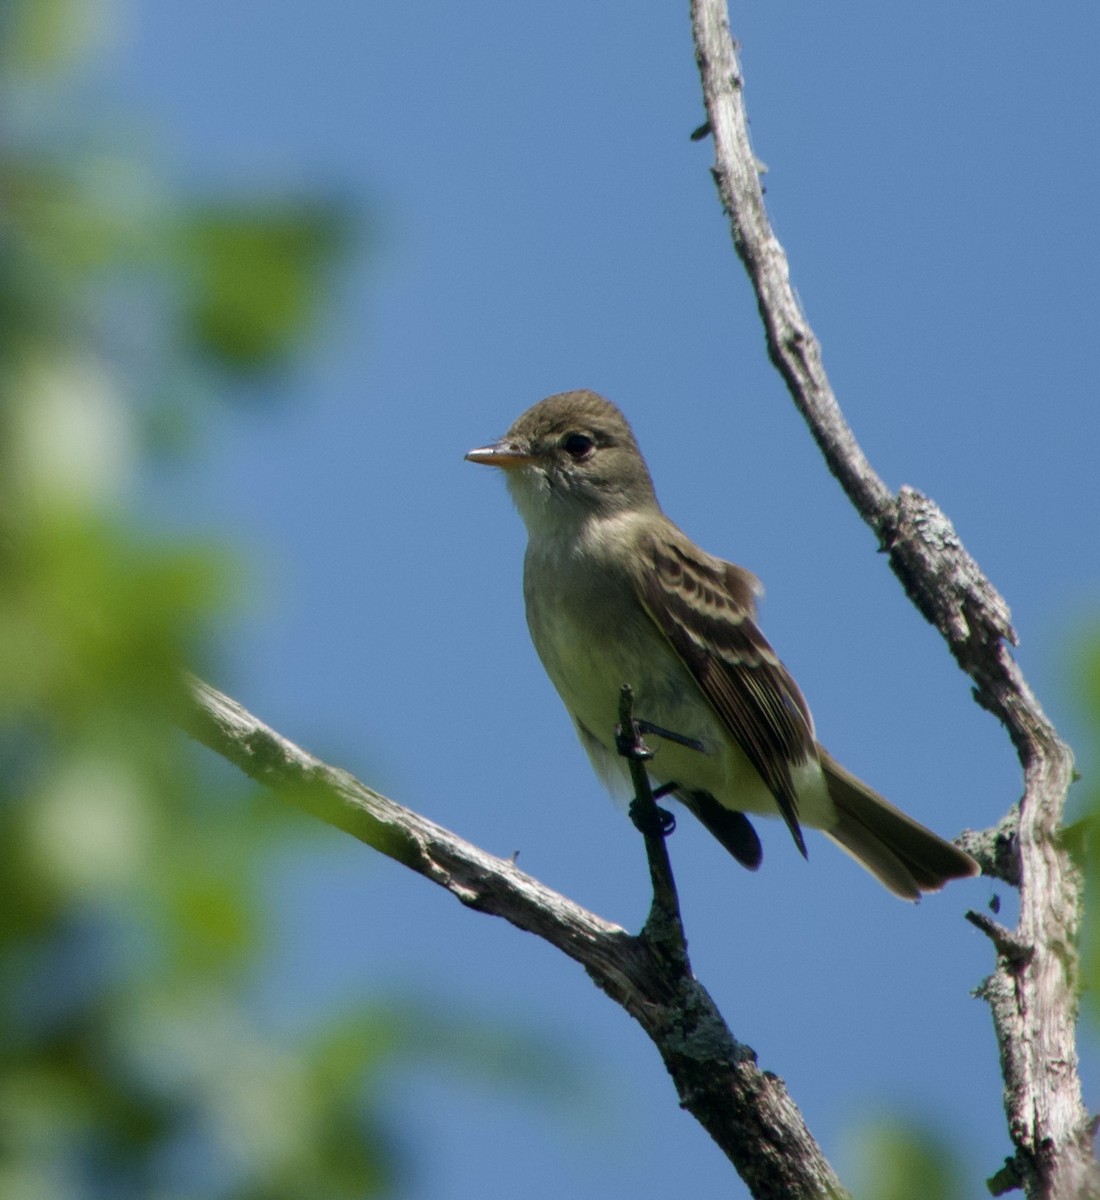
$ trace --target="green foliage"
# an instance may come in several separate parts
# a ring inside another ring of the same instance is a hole
[[[182,668],[206,665],[209,620],[233,591],[224,556],[207,547],[157,541],[125,515],[143,452],[142,398],[125,356],[105,354],[135,296],[160,337],[154,372],[167,377],[196,369],[190,353],[253,368],[272,364],[289,349],[311,320],[332,217],[304,206],[284,214],[237,205],[229,222],[160,201],[139,163],[115,150],[105,158],[98,131],[43,126],[37,116],[10,126],[0,149],[0,681],[0,1029],[0,1196],[41,1198],[166,1195],[300,1196],[311,1192],[361,1197],[380,1193],[394,1178],[393,1156],[362,1101],[363,1080],[349,1077],[321,1093],[313,1046],[279,1046],[248,1019],[243,1001],[263,935],[256,886],[272,844],[273,820],[239,785],[213,781],[177,728],[183,695]],[[88,31],[72,27],[75,8],[56,2],[4,8],[4,93],[14,114],[39,111],[20,101],[21,85],[54,99],[43,111],[63,112],[64,80],[45,73],[65,64]],[[199,244],[166,231],[205,229],[208,264],[191,278]],[[189,314],[202,312],[203,334],[196,345]]]
[[[96,0],[5,0],[0,9],[0,70],[40,70],[64,65],[79,53],[100,26],[104,14]]]
[[[337,215],[317,203],[180,205],[165,198],[141,162],[65,111],[63,69],[89,37],[87,2],[27,0],[0,8],[0,92],[8,101],[0,149],[0,1031],[0,1200],[218,1196],[255,1200],[376,1196],[391,1188],[403,1165],[373,1080],[396,1057],[463,1043],[454,1023],[377,1004],[295,1040],[266,1033],[249,1011],[265,934],[258,887],[287,832],[302,838],[304,819],[212,767],[177,730],[184,696],[182,667],[202,671],[211,661],[210,619],[230,602],[236,586],[225,555],[212,547],[157,539],[128,517],[155,405],[164,414],[211,363],[252,371],[278,366],[315,324],[320,279],[340,239]],[[136,355],[124,337],[136,313],[149,337]],[[64,113],[65,127],[44,125],[42,112]]]
[[[194,213],[179,229],[181,260],[186,266],[190,287],[186,317],[197,348],[239,368],[256,369],[274,360],[307,330],[314,306],[311,269],[320,255],[330,259],[340,245],[339,225],[326,210],[299,204],[281,204],[262,207],[208,207]]]
[[[853,1194],[863,1200],[962,1200],[963,1190],[960,1181],[964,1176],[959,1156],[940,1134],[911,1120],[882,1117],[865,1124],[859,1131],[857,1149],[857,1184]]]
[[[1082,942],[1084,997],[1087,1008],[1094,1022],[1100,1017],[1100,930],[1096,917],[1100,909],[1100,789],[1095,774],[1097,763],[1096,749],[1100,744],[1100,634],[1093,632],[1078,651],[1074,663],[1085,722],[1088,760],[1078,765],[1085,773],[1084,815],[1066,834],[1071,850],[1083,860],[1085,875],[1085,917]]]

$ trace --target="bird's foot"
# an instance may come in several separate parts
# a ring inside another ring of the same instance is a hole
[[[654,804],[643,804],[634,798],[629,807],[629,815],[636,828],[644,835],[665,838],[674,832],[676,825],[675,817],[673,813]]]
[[[632,728],[628,734],[621,725],[616,726],[616,749],[621,756],[641,761],[648,760],[654,756],[654,751],[647,746],[643,736],[648,733],[702,753],[706,753],[706,748],[701,741],[673,731],[641,718],[631,721]]]
[[[631,720],[629,730],[621,724],[616,726],[615,731],[616,748],[619,755],[630,760],[639,761],[647,761],[653,757],[654,753],[646,744],[643,737],[643,722]]]

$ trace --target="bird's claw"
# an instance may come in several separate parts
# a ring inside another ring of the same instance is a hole
[[[642,735],[642,722],[633,719],[629,731],[625,730],[622,725],[617,725],[615,731],[616,748],[618,753],[625,758],[637,761],[646,761],[654,757],[654,752],[646,744]]]
[[[655,752],[645,744],[644,735],[648,733],[702,753],[706,753],[706,747],[698,740],[665,728],[644,719],[638,718],[631,721],[632,727],[628,736],[621,724],[616,727],[615,733],[617,750],[620,755],[629,759],[644,761],[652,758]]]
[[[669,837],[674,831],[677,824],[673,813],[656,805],[640,804],[636,798],[630,803],[629,814],[634,825],[643,835],[650,836]]]

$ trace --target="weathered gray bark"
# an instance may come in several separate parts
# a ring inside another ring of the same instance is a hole
[[[330,767],[269,728],[231,699],[198,680],[192,682],[193,708],[187,725],[192,735],[253,778],[279,791],[308,811],[444,887],[466,906],[497,916],[548,941],[583,966],[598,986],[639,1023],[655,1044],[676,1087],[681,1106],[694,1115],[733,1164],[756,1197],[766,1200],[835,1200],[846,1195],[779,1078],[759,1068],[754,1052],[733,1037],[705,988],[693,976],[680,932],[671,931],[667,895],[660,911],[656,910],[637,937],[589,912],[519,870],[514,863],[490,855],[360,783],[345,771]]]
[[[1022,1186],[1029,1197],[1079,1198],[1100,1195],[1100,1177],[1092,1145],[1094,1126],[1082,1103],[1075,1042],[1078,993],[1077,944],[1082,898],[1081,876],[1059,838],[1065,799],[1073,778],[1073,758],[1031,692],[1008,648],[1017,642],[1007,606],[963,546],[949,520],[931,499],[908,487],[895,496],[871,468],[840,411],[823,369],[819,347],[790,284],[787,258],[768,222],[743,101],[743,78],[728,24],[726,0],[692,0],[693,33],[715,156],[713,171],[721,202],[730,219],[734,244],[754,287],[771,357],[831,469],[862,518],[871,526],[911,600],[944,637],[959,666],[973,679],[975,700],[1005,725],[1023,768],[1023,796],[1007,823],[987,836],[973,835],[963,844],[982,861],[983,869],[1020,888],[1020,918],[1011,932],[978,913],[969,917],[989,934],[997,952],[996,969],[980,990],[991,1006],[1005,1081],[1005,1108],[1016,1153],[997,1177],[998,1188]]]

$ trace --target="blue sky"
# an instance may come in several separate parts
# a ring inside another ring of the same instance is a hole
[[[647,874],[639,838],[599,788],[527,640],[519,588],[524,533],[498,478],[461,460],[544,394],[592,386],[623,406],[648,457],[665,510],[705,548],[755,570],[767,586],[762,625],[806,692],[825,745],[896,802],[945,835],[995,822],[1020,792],[1011,746],[898,586],[822,463],[764,353],[762,332],[710,180],[711,144],[687,139],[702,117],[686,4],[300,3],[143,0],[126,6],[110,56],[110,88],[159,152],[167,179],[185,191],[318,192],[351,205],[366,235],[341,267],[320,338],[266,404],[214,411],[201,463],[160,486],[151,519],[219,533],[236,548],[252,587],[219,684],[288,736],[526,870],[608,918],[636,929],[647,910]],[[1096,5],[881,5],[734,5],[756,153],[767,164],[767,203],[840,401],[873,464],[893,488],[907,482],[933,495],[1013,608],[1024,669],[1050,712],[1073,735],[1073,649],[1100,594],[1095,280],[1099,277]],[[527,1022],[565,1045],[591,1073],[591,1092],[573,1113],[426,1071],[396,1087],[393,1113],[421,1154],[415,1194],[443,1200],[563,1194],[586,1200],[680,1192],[744,1195],[723,1158],[683,1113],[649,1043],[571,964],[532,938],[466,910],[420,879],[333,833],[311,843],[270,883],[279,943],[268,997],[275,1022],[389,990],[411,989],[494,1023]],[[989,1012],[969,994],[992,965],[989,946],[961,916],[1005,889],[968,881],[915,907],[896,901],[818,836],[803,863],[778,823],[764,829],[765,866],[750,876],[684,818],[671,846],[696,971],[763,1065],[783,1075],[834,1163],[850,1168],[852,1129],[884,1109],[937,1122],[967,1156],[971,1194],[1008,1152]],[[1088,1055],[1085,1099],[1099,1103],[1095,1052]]]

